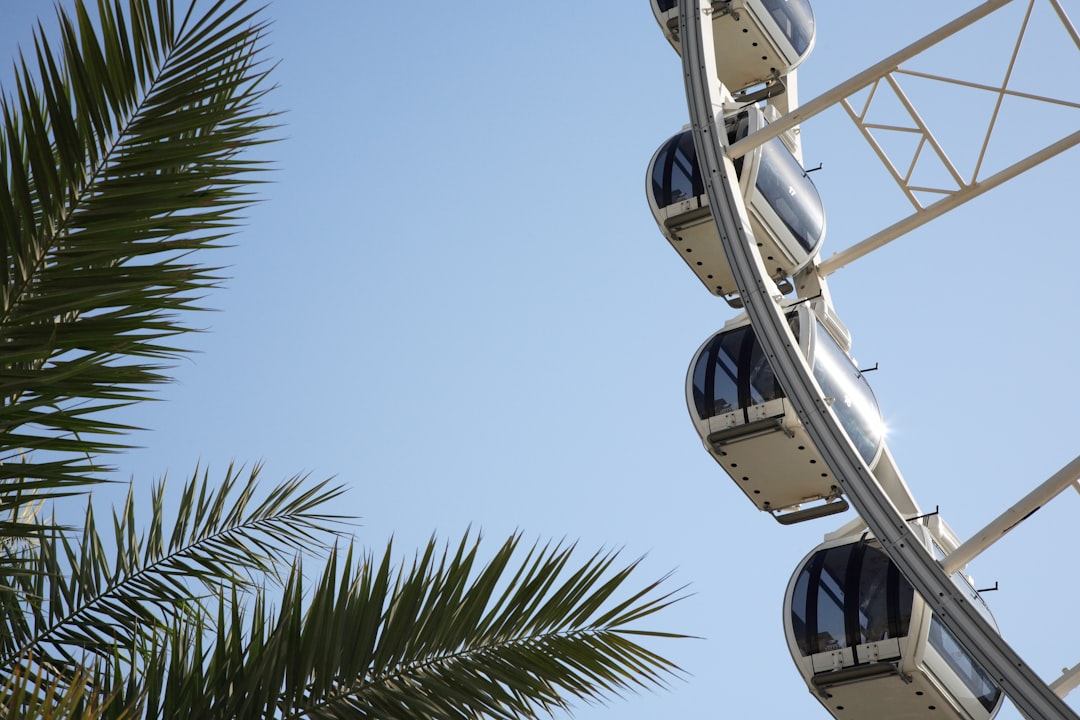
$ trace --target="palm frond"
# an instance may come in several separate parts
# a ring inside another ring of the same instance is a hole
[[[80,668],[72,674],[62,677],[54,675],[47,667],[31,664],[7,676],[0,689],[0,716],[7,720],[133,720],[142,714],[143,696],[140,687],[121,678],[114,689],[113,679],[119,677],[113,672],[102,672],[103,664],[99,662],[92,667]]]
[[[464,538],[455,553],[439,553],[434,539],[410,567],[394,568],[389,546],[381,559],[364,558],[355,564],[352,552],[332,552],[316,586],[306,589],[299,567],[294,571],[274,613],[262,598],[245,612],[234,603],[220,607],[216,633],[190,630],[183,648],[175,648],[149,665],[147,704],[149,714],[166,718],[370,718],[410,720],[420,717],[459,718],[531,718],[568,707],[572,699],[598,703],[632,689],[659,688],[680,671],[675,665],[637,642],[644,637],[685,637],[677,634],[642,629],[636,625],[677,600],[679,591],[662,591],[665,578],[630,593],[625,588],[638,563],[616,568],[617,553],[596,553],[575,569],[570,566],[573,547],[534,546],[514,568],[520,537],[511,537],[483,569],[476,569],[479,542]]]
[[[325,507],[342,493],[342,488],[323,482],[306,487],[306,478],[299,475],[275,486],[260,500],[257,467],[244,479],[237,469],[230,468],[223,481],[211,483],[207,472],[196,472],[183,488],[175,517],[167,517],[163,483],[154,488],[149,530],[138,533],[132,494],[113,520],[113,557],[109,555],[89,503],[81,537],[77,543],[56,528],[44,535],[22,571],[0,576],[0,673],[16,671],[32,661],[56,668],[79,668],[88,654],[106,658],[123,648],[136,648],[173,627],[173,619],[198,616],[203,598],[218,595],[222,586],[243,592],[291,567],[295,554],[322,548],[342,529],[343,518],[326,512]],[[165,529],[170,521],[174,527],[168,534]]]
[[[191,253],[222,244],[253,199],[248,189],[263,164],[247,158],[248,151],[263,142],[274,115],[259,108],[267,89],[262,43],[266,24],[242,0],[213,2],[202,12],[177,13],[171,0],[130,0],[126,11],[120,0],[98,0],[96,19],[79,0],[71,15],[58,9],[60,40],[52,42],[39,30],[34,39],[34,56],[17,62],[14,89],[0,98],[0,459],[24,456],[21,462],[0,461],[0,495],[23,498],[32,487],[40,500],[92,482],[104,469],[97,457],[124,447],[115,438],[131,428],[101,419],[101,412],[142,399],[153,385],[166,381],[165,368],[182,351],[174,337],[190,330],[180,319],[184,312],[201,308],[200,297],[219,282],[216,269],[199,264]]]

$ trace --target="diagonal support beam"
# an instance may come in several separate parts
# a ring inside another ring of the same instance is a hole
[[[1029,517],[1049,501],[1071,486],[1075,487],[1080,476],[1080,455],[1073,460],[957,548],[941,562],[944,570],[948,575],[960,570],[976,557]]]
[[[1018,162],[981,181],[965,187],[855,244],[830,256],[819,264],[819,274],[828,276],[843,267],[980,195],[999,186],[1034,167],[1075,146],[1080,144],[1080,131],[1077,131]]]

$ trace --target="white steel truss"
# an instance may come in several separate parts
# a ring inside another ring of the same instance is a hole
[[[1080,130],[1046,143],[1044,147],[992,174],[982,175],[1003,102],[1009,97],[1060,107],[1080,110],[1080,98],[1057,97],[1027,92],[1011,87],[1013,71],[1034,9],[1040,3],[1048,3],[1080,55],[1080,36],[1059,0],[1028,0],[1001,81],[995,85],[903,68],[903,64],[1016,0],[990,0],[785,115],[763,131],[732,144],[728,155],[734,159],[828,109],[839,105],[845,110],[914,209],[910,215],[819,262],[817,273],[824,277],[934,219],[975,198],[1080,143]],[[966,175],[951,159],[942,142],[905,92],[903,81],[905,77],[988,92],[996,96],[972,172]],[[890,157],[880,140],[887,133],[906,133],[916,139],[914,152],[906,158]],[[916,167],[935,160],[952,182],[947,185],[922,185],[915,182]],[[871,120],[871,111],[884,96],[899,103],[904,112],[890,123]],[[933,203],[924,203],[919,195],[939,196]],[[861,93],[866,93],[861,103],[852,99]]]
[[[766,272],[749,225],[732,160],[838,102],[843,104],[868,137],[881,128],[865,122],[866,110],[857,112],[846,98],[869,87],[871,99],[883,79],[908,109],[913,126],[895,126],[920,135],[918,153],[927,146],[945,163],[957,187],[949,189],[912,186],[910,167],[902,172],[890,161],[885,161],[917,210],[912,216],[848,250],[848,255],[815,268],[820,284],[831,271],[1080,142],[1078,131],[985,179],[978,179],[989,141],[985,139],[974,174],[969,180],[957,171],[911,104],[904,102],[897,78],[899,64],[1012,1],[989,0],[960,18],[810,102],[773,121],[769,127],[729,146],[716,116],[724,90],[717,81],[711,22],[706,21],[713,8],[707,0],[682,0],[678,11],[686,94],[697,155],[714,220],[742,300],[764,352],[817,449],[853,505],[897,567],[969,653],[996,679],[1018,710],[1032,720],[1080,720],[1061,697],[1080,682],[1080,665],[1065,672],[1056,682],[1047,686],[958,590],[943,566],[923,548],[898,505],[911,498],[892,498],[855,449],[810,370],[780,309],[778,288]],[[1076,489],[1080,460],[1070,464],[1021,503],[1042,502],[1072,484]],[[976,553],[1016,525],[1007,516],[966,547],[965,553]],[[945,197],[924,208],[913,195],[922,190],[936,190]],[[1057,0],[1049,0],[1078,48],[1077,35]],[[1013,93],[1006,80],[994,90],[1000,100]],[[1029,0],[1027,19],[1036,0]],[[986,138],[994,132],[993,118]]]

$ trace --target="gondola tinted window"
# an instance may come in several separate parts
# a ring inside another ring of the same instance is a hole
[[[814,624],[814,632],[809,641],[814,653],[839,649],[848,645],[845,629],[845,616],[844,612],[846,591],[845,580],[854,545],[839,547],[823,553],[821,568],[816,578],[816,611],[812,620]]]
[[[810,252],[816,246],[824,231],[824,217],[823,204],[815,186],[809,179],[804,170],[779,138],[775,138],[761,146],[761,163],[755,186],[804,250]]]
[[[657,4],[658,8],[661,12],[665,12],[669,10],[674,9],[678,4],[677,0],[657,0]]]
[[[750,325],[715,335],[700,354],[694,369],[693,390],[695,408],[700,418],[705,419],[728,413],[743,408],[784,397],[782,389]],[[790,319],[793,333],[798,334],[798,318],[793,315]]]
[[[942,625],[935,615],[930,622],[929,641],[961,680],[965,686],[987,711],[993,712],[1000,698],[1001,690],[993,683],[985,672],[959,643],[949,630]]]
[[[702,195],[705,191],[696,155],[692,132],[686,131],[671,138],[657,156],[653,169],[652,182],[654,199],[659,207],[666,207],[682,200]]]
[[[910,586],[901,593],[901,574],[885,553],[876,547],[865,546],[859,578],[858,609],[859,643],[865,643],[899,637],[907,632],[911,619],[913,591],[909,592]]]
[[[816,187],[779,137],[762,144],[755,186],[758,193],[805,253],[811,253],[819,245],[825,230],[824,207]],[[684,131],[669,139],[656,155],[652,168],[651,191],[657,207],[664,208],[686,199],[705,195],[705,189],[691,131]],[[729,144],[747,136],[749,125],[747,112],[726,120]],[[742,176],[745,157],[739,157],[734,163],[737,178]]]
[[[807,50],[814,36],[815,28],[815,20],[809,2],[805,0],[762,0],[762,4],[787,38],[798,55],[803,55]],[[665,0],[660,1],[661,8],[666,4]],[[673,8],[676,3],[672,0],[670,4]]]
[[[791,607],[791,620],[798,647],[804,656],[886,639],[906,636],[909,631],[914,591],[879,547],[865,543],[849,543],[817,552],[806,562],[795,584]]]
[[[864,376],[854,366],[847,355],[824,329],[819,327],[814,353],[813,372],[825,397],[833,399],[831,407],[865,462],[872,463],[883,440],[884,428],[877,402]]]
[[[731,333],[740,337],[730,337],[719,335],[713,337],[695,367],[693,385],[695,408],[702,419],[725,414],[738,408],[738,368],[736,362],[738,355],[738,348],[745,333]],[[735,346],[734,354],[730,349]]]

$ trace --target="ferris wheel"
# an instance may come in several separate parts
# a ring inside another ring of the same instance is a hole
[[[646,194],[658,228],[707,291],[741,312],[701,345],[691,362],[686,381],[687,407],[706,450],[758,510],[769,513],[782,525],[812,521],[854,508],[859,517],[826,535],[793,572],[784,601],[785,634],[795,665],[815,698],[836,718],[989,720],[1007,697],[1026,718],[1079,720],[1063,698],[1080,683],[1080,663],[1048,684],[1004,640],[985,601],[964,572],[968,563],[1045,503],[1080,481],[1080,457],[1072,461],[969,539],[962,541],[938,513],[922,512],[889,449],[882,414],[868,379],[850,357],[851,336],[829,291],[827,278],[839,269],[1080,143],[1080,130],[1051,138],[1021,159],[993,171],[987,159],[1001,102],[1010,96],[1079,109],[1077,98],[1021,93],[1008,83],[1033,8],[1046,5],[1079,52],[1080,38],[1060,0],[989,0],[808,102],[799,102],[797,69],[815,48],[815,18],[808,0],[650,0],[656,20],[682,61],[690,123],[658,147],[647,170]],[[855,244],[824,257],[826,218],[824,203],[803,163],[803,122],[832,107],[842,107],[911,207],[910,213]],[[907,68],[906,63],[1011,3],[1026,6],[1013,46],[994,49],[1006,54],[1008,71],[997,86]],[[988,91],[998,98],[972,173],[962,171],[904,88],[904,80],[912,77]],[[898,131],[913,139],[910,156],[889,152],[881,136]],[[886,98],[899,113],[885,122],[873,108]],[[930,162],[938,168],[937,179],[928,184],[916,170]]]

